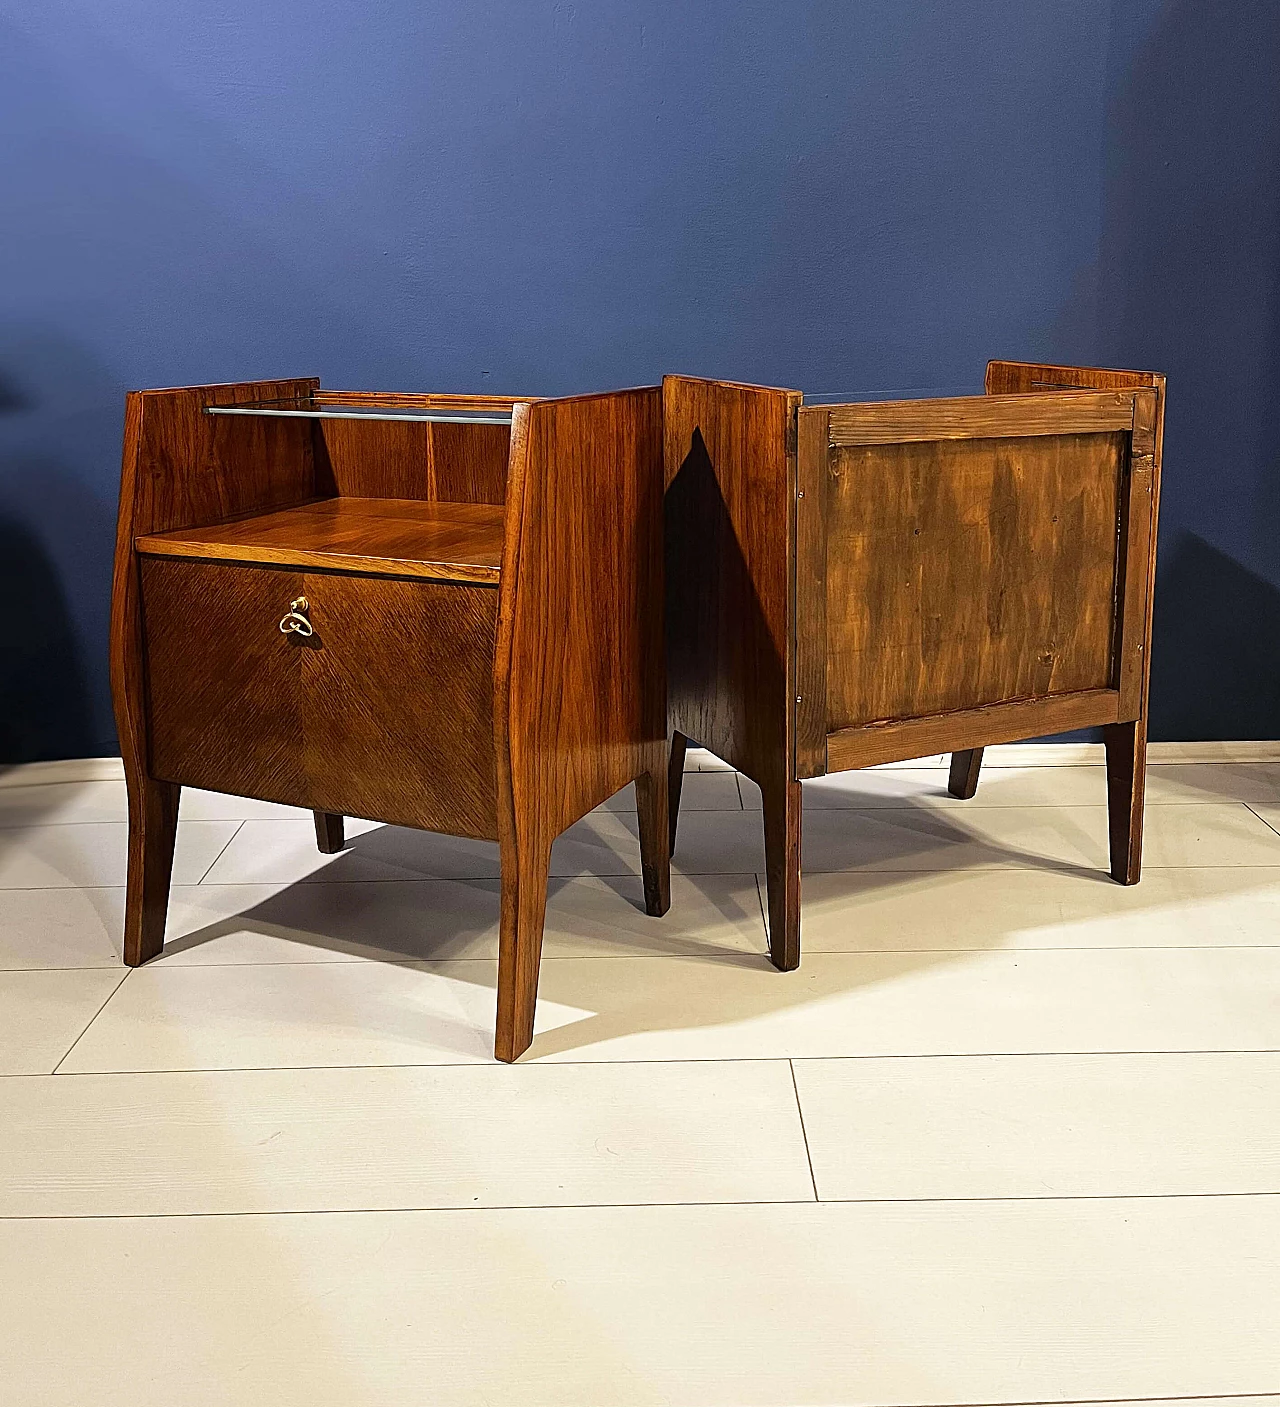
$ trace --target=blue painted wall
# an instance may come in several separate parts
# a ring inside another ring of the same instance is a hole
[[[4,608],[0,757],[15,760],[113,751],[105,649],[123,391],[129,387],[318,372],[329,385],[554,393],[647,381],[670,369],[801,386],[809,392],[977,391],[988,355],[1109,362],[1167,369],[1171,380],[1153,729],[1157,737],[1273,736],[1280,716],[1280,478],[1270,397],[1280,366],[1280,113],[1270,71],[1280,46],[1280,8],[1266,0],[826,0],[782,6],[764,0],[424,3],[255,0],[0,0],[0,595]]]

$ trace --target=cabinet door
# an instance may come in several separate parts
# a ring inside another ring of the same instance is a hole
[[[496,838],[496,780],[493,725],[493,674],[498,592],[492,587],[308,572],[305,588],[315,633],[301,657],[309,806],[480,838]]]
[[[498,593],[493,588],[157,558],[142,561],[152,774],[166,780],[321,810],[483,838],[496,838],[496,782],[493,735],[493,665]],[[279,623],[302,596],[313,634],[281,633]]]
[[[278,629],[293,599],[304,594],[302,574],[177,559],[142,559],[143,624],[149,706],[150,773],[158,779],[307,806],[301,701],[301,666],[308,642]]]

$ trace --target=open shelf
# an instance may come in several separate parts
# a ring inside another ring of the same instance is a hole
[[[285,399],[252,401],[204,406],[204,412],[208,415],[319,419],[344,419],[497,425],[510,425],[512,420],[512,401],[508,398],[459,397],[331,391],[319,391],[311,395]]]
[[[343,571],[394,577],[497,584],[502,556],[504,508],[496,505],[415,500],[338,497],[216,525],[137,537],[136,550],[147,555]]]

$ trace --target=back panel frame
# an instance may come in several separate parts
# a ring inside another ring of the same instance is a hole
[[[1155,390],[1042,391],[950,400],[800,408],[798,415],[798,490],[794,563],[797,626],[794,773],[797,777],[1139,717],[1143,704],[1156,468],[1153,456],[1158,413]],[[916,551],[932,534],[934,574],[944,562],[952,577],[928,581],[929,554]],[[941,601],[957,601],[957,617],[947,623]],[[862,483],[848,481],[851,465],[863,467]],[[878,622],[891,637],[887,644],[872,637]],[[950,627],[959,635],[940,646]]]

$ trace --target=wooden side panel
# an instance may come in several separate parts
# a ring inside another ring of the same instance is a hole
[[[795,419],[801,396],[795,392],[668,376],[663,383],[666,498],[668,703],[670,727],[716,753],[763,785],[790,766],[795,690],[791,688],[790,611],[793,588],[791,554],[796,468]]]
[[[134,501],[132,535],[213,524],[243,514],[288,506],[330,491],[329,484],[317,479],[308,421],[273,419],[244,416],[210,416],[203,413],[205,406],[309,394],[319,384],[313,379],[140,392],[142,413],[135,471],[130,486]]]
[[[272,569],[166,558],[143,561],[144,610],[149,644],[149,702],[152,725],[151,772],[162,779],[327,811],[489,839],[497,838],[491,689],[498,592],[480,587]],[[283,634],[278,623],[297,597],[305,597],[314,635]]]
[[[1117,432],[999,439],[953,440],[831,449],[827,523],[828,730],[974,708],[990,703],[1102,688],[1112,683],[1111,651],[1116,598],[1116,535],[1127,435]]]
[[[665,765],[665,684],[662,630],[662,407],[659,387],[530,404],[517,410],[513,441],[496,678],[499,767],[513,826],[537,848],[639,774]]]

